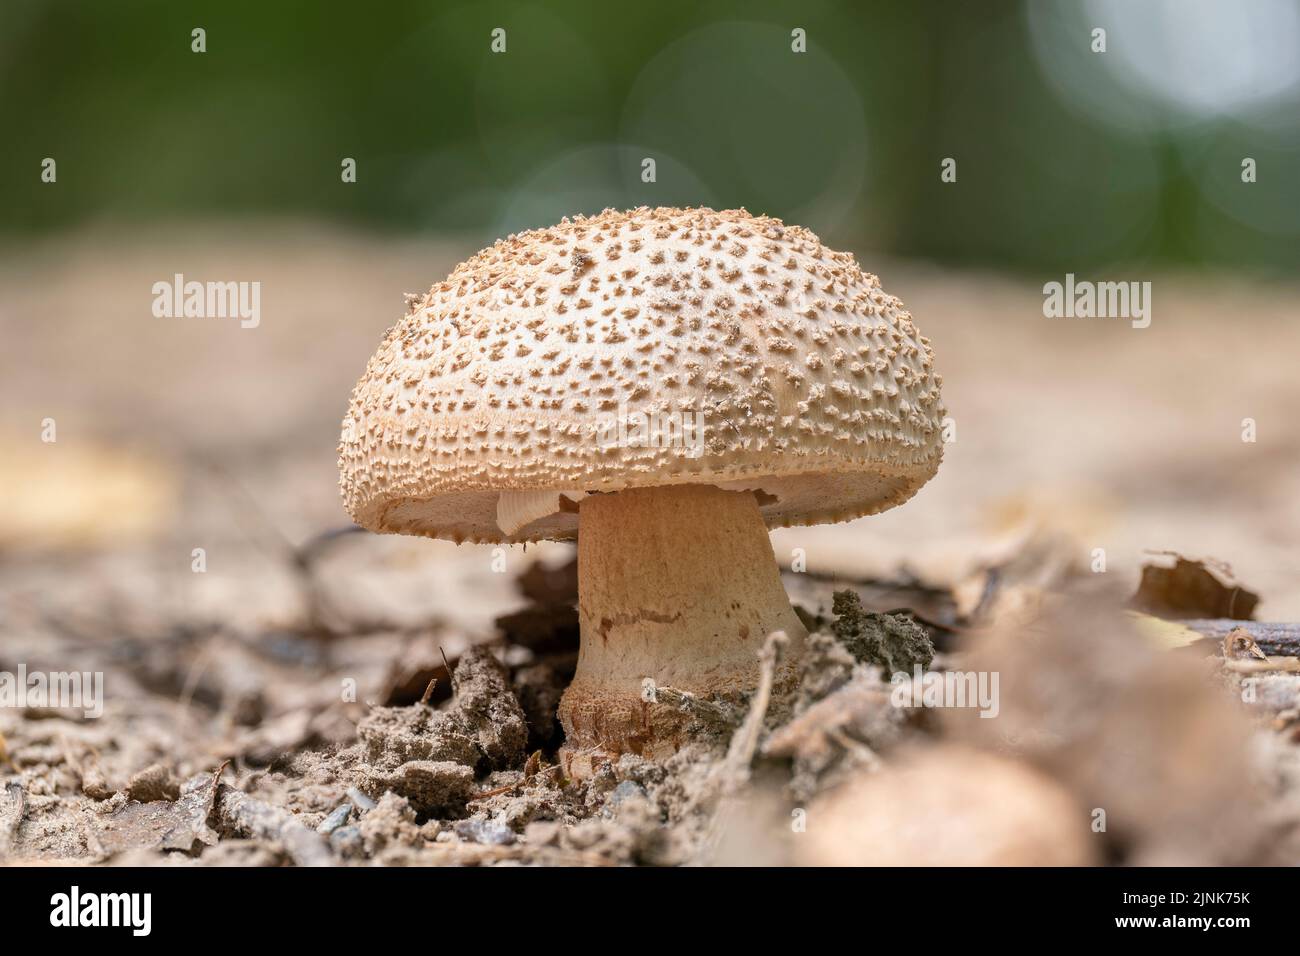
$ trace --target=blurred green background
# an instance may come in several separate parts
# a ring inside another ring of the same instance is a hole
[[[737,2],[305,3],[45,2],[5,0],[0,18],[1,234],[11,241],[97,223],[132,226],[198,219],[309,218],[384,231],[451,233],[482,241],[574,213],[641,204],[739,205],[804,224],[840,244],[951,263],[1058,272],[1122,263],[1294,272],[1300,258],[1300,5],[1292,0],[1102,0],[960,3]],[[44,157],[58,162],[58,188],[39,181]],[[358,182],[341,183],[342,158],[357,159]],[[957,159],[957,183],[940,182],[940,162]],[[207,53],[190,52],[192,28],[206,29]],[[1090,50],[1094,26],[1108,30],[1105,54]],[[506,53],[490,52],[490,32],[506,29]],[[1258,182],[1240,181],[1245,156],[1257,161]],[[640,181],[645,157],[656,159],[657,182]],[[790,50],[794,28],[806,30],[807,53]]]

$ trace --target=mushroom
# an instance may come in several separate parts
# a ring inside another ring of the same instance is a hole
[[[581,645],[576,674],[559,707],[571,770],[626,752],[662,759],[687,740],[687,716],[655,698],[650,686],[737,700],[758,682],[760,649],[768,633],[785,631],[791,649],[776,682],[789,686],[805,632],[783,589],[767,532],[772,527],[842,521],[883,511],[909,499],[936,471],[942,455],[940,379],[932,370],[932,349],[901,305],[847,253],[830,251],[810,231],[738,210],[642,208],[563,220],[554,227],[509,236],[464,262],[425,296],[411,298],[408,314],[389,331],[352,394],[339,446],[342,495],[355,522],[371,530],[495,544],[578,538]]]

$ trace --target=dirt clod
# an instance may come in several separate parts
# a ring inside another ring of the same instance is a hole
[[[522,761],[528,739],[528,726],[518,700],[515,696],[506,670],[486,648],[476,647],[466,652],[455,667],[452,677],[455,710],[467,732],[475,740],[490,767],[505,768]]]
[[[170,768],[162,764],[153,764],[131,777],[126,789],[127,795],[130,799],[141,802],[147,802],[169,800],[174,801],[180,799],[181,787]]]
[[[856,661],[878,665],[886,676],[899,672],[911,674],[917,664],[925,671],[932,664],[935,648],[926,630],[907,616],[895,614],[881,614],[865,611],[857,593],[846,590],[834,593],[833,609],[836,619],[831,626],[832,631]]]
[[[474,767],[483,757],[475,741],[468,733],[458,714],[450,711],[436,711],[426,705],[416,705],[408,707],[376,707],[357,725],[358,736],[365,746],[367,759],[374,766],[391,769],[411,760],[436,761],[450,761]]]
[[[474,789],[474,774],[471,768],[463,764],[447,761],[416,760],[407,762],[392,771],[371,770],[365,780],[365,785],[376,798],[389,791],[407,799],[414,810],[419,814],[438,813],[456,814],[463,810]]]
[[[414,810],[406,798],[393,793],[386,793],[379,799],[374,809],[365,814],[359,825],[358,830],[365,852],[373,856],[393,849],[418,847],[423,841]],[[337,837],[340,842],[351,837]]]

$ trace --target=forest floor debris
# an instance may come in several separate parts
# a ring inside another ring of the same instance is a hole
[[[574,668],[572,565],[528,573],[520,589],[533,604],[499,619],[498,638],[478,645],[453,632],[338,634],[322,641],[283,631],[273,638],[174,629],[146,655],[91,647],[117,686],[131,687],[131,706],[91,722],[55,711],[0,712],[9,763],[0,762],[0,860],[193,865],[672,865],[720,862],[809,863],[863,862],[1034,863],[1291,861],[1300,846],[1300,677],[1289,651],[1296,627],[1221,620],[1172,622],[1123,610],[1123,598],[1087,590],[1032,601],[1040,613],[974,627],[945,611],[945,624],[931,624],[906,608],[869,610],[870,587],[838,589],[799,611],[810,631],[792,688],[766,680],[741,706],[656,686],[656,698],[692,714],[694,742],[661,764],[628,753],[600,765],[588,780],[567,779],[555,755],[562,738],[554,710]],[[915,706],[918,675],[1000,674],[1006,710],[998,721],[983,721],[972,708]],[[764,644],[765,674],[774,676],[783,645],[776,635]],[[1167,623],[1189,633],[1188,640],[1143,639]],[[877,832],[862,823],[861,802],[877,807]],[[1104,831],[1092,829],[1096,807],[1109,813]],[[934,787],[964,795],[955,810]]]

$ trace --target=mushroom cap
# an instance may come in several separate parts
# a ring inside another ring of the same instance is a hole
[[[942,457],[940,377],[933,372],[933,351],[901,305],[847,253],[831,251],[809,230],[740,210],[639,208],[565,220],[553,227],[512,235],[462,263],[424,297],[412,297],[407,315],[389,330],[353,391],[339,444],[340,490],[354,521],[372,531],[489,542],[574,538],[581,493],[693,482],[756,490],[767,527],[842,521],[886,510],[909,499],[936,471]],[[513,501],[550,496],[537,517],[508,535],[497,521],[502,491]]]

